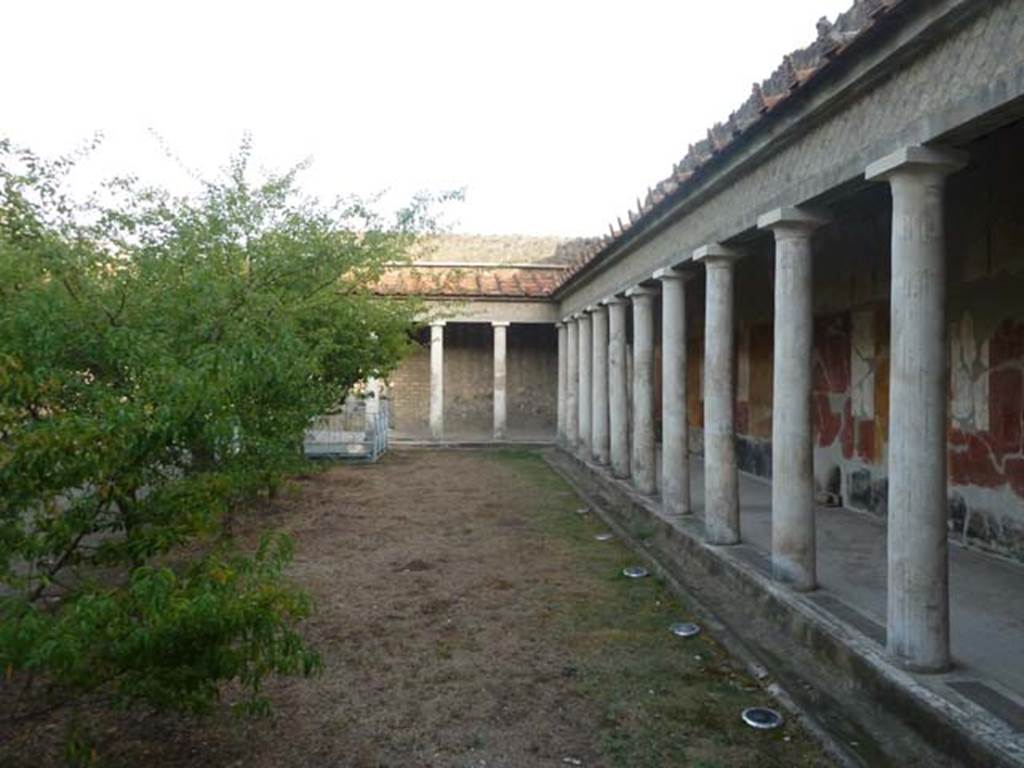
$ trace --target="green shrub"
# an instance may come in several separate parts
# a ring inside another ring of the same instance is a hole
[[[357,200],[326,207],[297,193],[295,171],[250,182],[247,143],[225,172],[194,199],[179,198],[123,180],[108,184],[99,202],[76,206],[65,193],[70,160],[50,162],[0,141],[0,667],[8,684],[17,679],[51,702],[69,701],[84,693],[101,692],[119,703],[144,702],[156,707],[201,712],[214,704],[224,682],[239,681],[250,694],[244,705],[262,710],[261,683],[270,673],[310,674],[319,662],[296,631],[310,601],[282,577],[291,549],[286,539],[268,538],[255,554],[241,552],[224,524],[225,517],[302,465],[301,438],[312,418],[336,405],[356,380],[389,372],[406,348],[418,304],[376,298],[369,289],[389,262],[401,261],[417,233],[430,227],[429,199],[420,199],[387,223]]]

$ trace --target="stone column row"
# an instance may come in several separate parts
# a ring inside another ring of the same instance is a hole
[[[566,320],[568,344],[565,352],[567,373],[565,407],[567,423],[563,444],[572,449],[582,460],[610,466],[615,477],[630,478],[642,493],[656,493],[657,477],[654,414],[655,409],[654,346],[654,288],[645,285],[630,289],[625,296],[614,296]],[[679,302],[680,320],[673,322],[675,338],[679,339],[679,361],[685,376],[685,336],[681,296]],[[628,386],[626,331],[630,307],[634,332],[632,386]],[[683,399],[674,411],[685,419],[685,391],[679,390]],[[686,453],[684,446],[669,452],[672,460]],[[673,467],[668,474],[673,478],[685,474],[686,470]],[[685,441],[685,426],[672,433]],[[578,426],[574,432],[570,424],[575,413]],[[578,393],[575,407],[570,404],[573,392]],[[576,345],[572,342],[574,333],[579,335]]]
[[[893,198],[891,311],[890,416],[888,484],[888,651],[905,666],[923,672],[949,667],[949,637],[946,458],[947,353],[945,303],[945,247],[942,198],[945,177],[967,162],[962,152],[911,146],[869,166],[866,178],[889,183]],[[774,578],[799,591],[816,588],[811,364],[813,332],[812,234],[825,218],[801,208],[781,208],[759,217],[758,226],[773,233],[775,241],[772,466],[772,561]],[[582,457],[610,463],[614,476],[630,478],[641,493],[655,492],[653,340],[653,290],[639,285],[607,301],[607,349],[604,309],[586,315],[586,348],[576,347],[569,327],[566,414],[577,411],[569,403],[576,380],[587,392],[577,405],[580,420],[586,419],[582,445],[574,443]],[[695,251],[691,260],[705,267],[706,291],[704,349],[705,530],[709,544],[728,545],[741,540],[734,407],[734,271],[739,252],[714,242]],[[686,410],[685,274],[671,268],[653,275],[662,285],[663,397],[662,499],[666,512],[683,515],[690,510]],[[626,301],[631,301],[634,338],[633,398],[629,405],[626,393]],[[627,431],[632,408],[632,435]]]

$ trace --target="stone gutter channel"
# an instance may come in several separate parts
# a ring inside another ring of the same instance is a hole
[[[705,544],[701,518],[664,515],[656,498],[638,494],[629,483],[612,477],[607,468],[584,462],[558,448],[544,452],[545,460],[642,559],[698,616],[718,642],[743,662],[783,707],[793,713],[842,766],[970,766],[980,768],[1024,767],[1024,733],[951,687],[960,684],[955,672],[937,675],[912,674],[891,664],[872,621],[823,588],[803,595],[784,588],[771,579],[769,557],[748,544],[720,547]]]

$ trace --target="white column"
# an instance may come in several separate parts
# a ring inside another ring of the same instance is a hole
[[[444,396],[443,391],[444,377],[443,373],[444,329],[446,323],[442,321],[437,321],[430,324],[431,331],[430,340],[430,390],[429,413],[429,426],[432,439],[437,440],[443,439],[444,431]]]
[[[947,399],[946,284],[943,194],[945,176],[965,166],[968,157],[965,153],[916,146],[905,148],[867,167],[866,179],[888,181],[892,191],[890,406],[888,457],[888,579],[887,650],[903,665],[918,671],[942,671],[950,664],[947,527],[946,426]]]
[[[814,504],[813,443],[811,411],[812,342],[813,338],[811,234],[825,219],[795,207],[772,211],[760,217],[758,227],[773,230],[775,239],[774,340],[772,430],[772,514],[771,523],[773,576],[801,592],[816,588],[816,542]]]
[[[734,428],[734,395],[735,386],[733,366],[734,354],[734,263],[739,254],[718,244],[711,244],[695,251],[693,259],[706,263],[704,423],[705,463],[705,525],[707,542],[726,546],[740,542],[740,527],[737,465]]]
[[[575,451],[578,444],[579,436],[578,430],[579,420],[578,402],[579,394],[578,322],[573,316],[564,320],[567,330],[567,354],[566,359],[567,379],[565,413],[565,447],[570,451]]]
[[[591,418],[592,414],[592,355],[591,322],[589,310],[580,314],[577,321],[579,330],[578,344],[579,366],[579,392],[578,396],[579,426],[579,439],[577,445],[577,453],[580,459],[586,461],[591,458],[592,432]]]
[[[633,414],[631,474],[635,487],[643,493],[652,494],[656,492],[656,453],[654,419],[654,336],[653,307],[654,289],[638,286],[627,291],[626,295],[631,299],[633,311]]]
[[[664,510],[670,514],[687,514],[691,511],[690,504],[686,375],[687,362],[686,351],[686,318],[685,285],[693,273],[671,268],[657,271],[653,277],[662,283],[662,480],[661,493]]]
[[[608,465],[610,458],[609,425],[608,329],[608,308],[602,304],[594,308],[591,314],[591,332],[593,349],[592,356],[592,415],[591,419],[592,439],[592,453],[597,464]]]
[[[382,390],[382,385],[380,380],[373,376],[367,376],[365,383],[365,412],[369,420],[379,414],[380,406],[380,401]]]
[[[626,329],[628,300],[620,297],[614,297],[604,301],[609,310],[609,349],[608,353],[609,381],[609,441],[612,472],[614,476],[623,479],[628,478],[630,474],[629,419],[629,402],[627,394]]]
[[[567,379],[567,330],[564,323],[560,322],[555,325],[557,332],[558,367],[557,380],[557,427],[556,440],[558,444],[564,445],[566,436],[566,401]]]
[[[492,322],[494,349],[493,369],[494,375],[493,398],[493,435],[495,439],[505,439],[507,429],[507,374],[506,359],[508,322]]]

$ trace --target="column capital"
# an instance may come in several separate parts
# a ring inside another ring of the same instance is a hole
[[[577,315],[568,315],[562,319],[561,323],[567,327],[575,322],[577,318]]]
[[[502,327],[507,328],[512,324],[507,321],[492,321],[491,323],[492,327]]]
[[[813,210],[796,207],[783,207],[768,212],[758,217],[757,224],[758,228],[777,231],[781,229],[791,229],[802,230],[808,233],[827,223],[830,219],[827,215]]]
[[[626,297],[630,299],[652,297],[657,294],[657,289],[643,285],[637,285],[625,291]]]
[[[620,305],[628,303],[628,299],[623,296],[619,295],[614,295],[607,298],[603,299],[600,303],[606,307],[616,305]]]
[[[447,325],[447,321],[436,320],[434,321],[430,321],[429,324],[430,327],[438,327],[442,328]]]
[[[695,271],[691,268],[679,266],[669,267],[657,270],[652,275],[652,279],[664,282],[665,281],[679,280],[688,281],[696,275]]]
[[[607,305],[602,301],[594,305],[589,306],[587,309],[588,312],[592,314],[598,314],[607,312]]]
[[[969,154],[963,151],[939,147],[912,145],[903,148],[869,165],[864,172],[867,181],[887,181],[892,174],[903,172],[917,172],[923,175],[944,176],[955,172],[966,166],[969,160]]]
[[[692,260],[695,262],[701,261],[707,264],[718,262],[725,262],[730,263],[739,259],[742,255],[740,251],[723,245],[719,243],[710,243],[696,249],[693,253]]]

